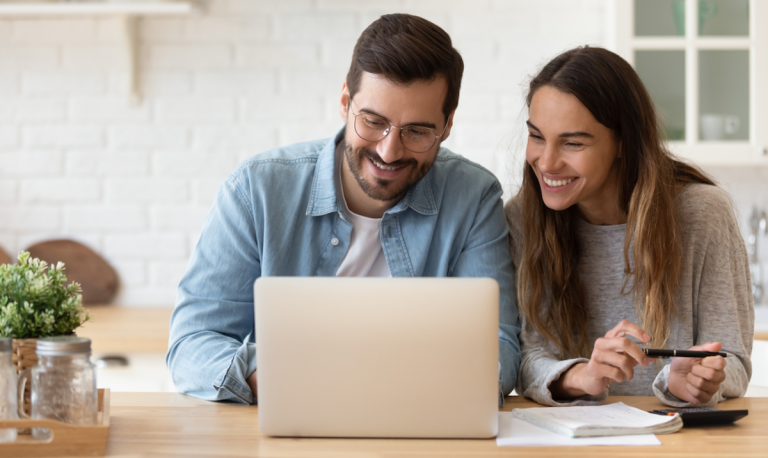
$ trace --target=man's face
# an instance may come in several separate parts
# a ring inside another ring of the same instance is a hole
[[[344,161],[346,170],[342,170],[342,174],[349,172],[354,178],[358,189],[343,188],[348,201],[355,200],[358,208],[367,202],[377,207],[386,202],[391,207],[405,195],[409,189],[427,173],[434,162],[441,141],[448,137],[452,121],[452,114],[446,124],[442,108],[447,91],[447,82],[441,77],[431,81],[416,81],[406,85],[398,85],[380,75],[363,73],[359,90],[351,100],[345,83],[343,88],[340,111],[342,117],[346,123]],[[438,135],[443,134],[428,151],[419,153],[407,150],[400,138],[401,129],[393,128],[386,137],[378,141],[367,141],[360,137],[355,130],[355,115],[376,114],[392,125],[400,127],[411,125],[430,128]],[[346,185],[351,181],[343,180]]]

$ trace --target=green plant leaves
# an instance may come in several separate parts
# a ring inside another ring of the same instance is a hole
[[[55,265],[48,266],[46,262],[30,256],[29,252],[21,252],[18,257],[19,263],[0,265],[0,336],[20,339],[25,338],[36,338],[69,334],[90,318],[89,314],[82,306],[82,298],[80,294],[80,285],[75,282],[67,283],[64,264],[60,262]]]

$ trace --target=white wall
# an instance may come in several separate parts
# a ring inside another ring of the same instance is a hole
[[[127,79],[122,31],[118,20],[90,18],[0,19],[0,246],[12,254],[38,241],[58,237],[77,238],[104,255],[117,269],[123,284],[117,303],[128,305],[172,306],[179,281],[217,188],[240,160],[282,144],[332,136],[341,125],[337,104],[354,43],[364,28],[383,13],[399,11],[422,15],[446,29],[465,58],[466,70],[455,129],[445,145],[493,170],[510,190],[520,166],[513,126],[520,126],[524,87],[528,76],[556,53],[580,44],[606,44],[604,0],[353,0],[209,0],[204,15],[185,18],[143,19],[140,26],[143,102],[131,107],[125,88]]]
[[[557,52],[581,43],[600,44],[604,33],[602,0],[518,1],[435,1],[211,0],[200,17],[143,20],[140,26],[143,104],[131,107],[126,94],[126,64],[119,21],[90,18],[0,20],[0,245],[12,254],[42,239],[68,236],[82,241],[104,255],[116,268],[124,284],[117,302],[129,305],[172,305],[179,280],[217,188],[240,160],[278,145],[331,136],[342,125],[336,107],[354,42],[364,28],[383,13],[399,11],[422,15],[448,30],[465,59],[467,68],[454,134],[446,145],[492,169],[505,179],[511,127],[521,110],[521,88],[526,76]]]

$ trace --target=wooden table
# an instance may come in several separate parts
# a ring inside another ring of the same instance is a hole
[[[233,457],[246,456],[298,458],[303,457],[327,458],[378,457],[404,458],[409,457],[490,457],[505,456],[538,457],[554,456],[599,457],[643,457],[648,456],[671,457],[768,457],[768,398],[743,398],[726,401],[718,406],[723,409],[749,409],[749,416],[732,425],[706,428],[685,428],[676,434],[659,436],[662,446],[625,447],[497,447],[494,440],[302,439],[264,437],[258,430],[258,407],[202,401],[176,393],[112,393],[111,426],[106,456],[141,457]],[[608,402],[622,402],[646,410],[663,407],[654,397],[610,397]],[[538,405],[521,397],[509,397],[502,410],[508,411],[516,407],[532,407]]]
[[[99,353],[120,353],[143,352],[165,353],[168,347],[170,318],[173,311],[173,307],[158,307],[154,308],[136,307],[122,307],[115,305],[85,306],[92,318],[81,327],[75,330],[78,336],[87,337],[92,340],[92,351]]]

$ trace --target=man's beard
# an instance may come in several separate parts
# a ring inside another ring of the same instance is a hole
[[[417,160],[409,159],[387,163],[381,159],[379,155],[367,148],[361,148],[356,151],[349,144],[345,142],[345,157],[350,171],[365,194],[372,199],[382,201],[392,201],[401,199],[420,179],[424,177],[434,162],[423,163],[419,168]],[[410,172],[404,181],[400,176],[397,180],[390,180],[373,177],[374,183],[369,183],[363,176],[362,171],[367,158],[388,166],[410,168]]]

